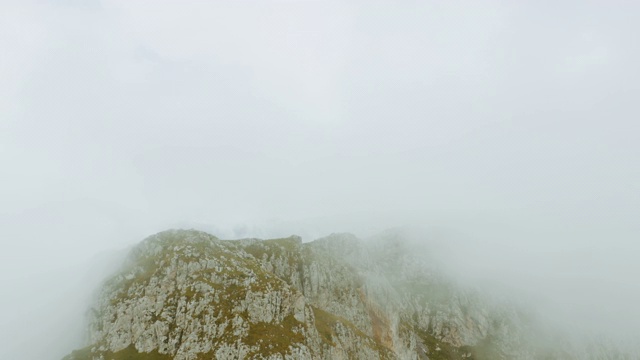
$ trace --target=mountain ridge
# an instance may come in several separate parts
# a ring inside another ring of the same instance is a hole
[[[133,248],[122,269],[106,281],[91,312],[88,346],[69,354],[64,360],[177,359],[507,359],[584,359],[583,354],[568,346],[541,346],[532,320],[517,307],[492,304],[474,292],[460,289],[437,270],[420,261],[420,252],[408,246],[398,234],[388,233],[372,242],[365,242],[350,234],[333,234],[304,244],[300,238],[221,240],[212,235],[197,230],[168,230],[149,237]]]

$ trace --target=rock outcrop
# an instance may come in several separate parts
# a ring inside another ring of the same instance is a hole
[[[540,359],[577,359],[584,355],[538,345],[536,332],[528,316],[515,307],[493,304],[474,292],[460,290],[435,270],[430,268],[397,237],[389,236],[365,243],[348,234],[336,234],[308,243],[302,243],[300,238],[223,240],[202,232],[190,230],[170,230],[149,237],[135,248],[121,271],[106,281],[91,313],[89,345],[68,355],[65,360],[171,359],[181,360],[220,359]]]

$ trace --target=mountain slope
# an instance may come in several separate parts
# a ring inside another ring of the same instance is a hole
[[[474,293],[460,290],[436,271],[427,267],[416,252],[398,237],[390,235],[365,243],[348,234],[336,234],[304,245],[298,237],[268,240],[220,240],[206,233],[190,230],[170,230],[149,237],[135,248],[121,271],[106,281],[95,305],[91,310],[90,345],[67,356],[64,360],[213,359],[570,359],[579,355],[535,345],[536,332],[527,316],[514,307],[493,305]]]

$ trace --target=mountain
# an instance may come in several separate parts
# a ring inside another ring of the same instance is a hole
[[[64,360],[118,360],[285,359],[632,359],[626,355],[603,347],[577,350],[558,336],[542,331],[530,314],[514,305],[492,300],[473,291],[462,289],[425,261],[425,252],[391,231],[365,243],[350,234],[335,234],[304,244],[300,238],[221,240],[209,234],[193,230],[169,230],[149,237],[134,248],[120,271],[105,282],[90,313],[89,345],[66,356]]]

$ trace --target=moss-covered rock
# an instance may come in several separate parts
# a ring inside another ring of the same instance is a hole
[[[87,347],[73,352],[64,360],[85,360],[314,359],[511,359],[572,358],[568,352],[553,352],[536,348],[528,322],[514,308],[494,306],[473,292],[463,291],[420,260],[420,254],[403,245],[396,237],[365,243],[348,234],[337,234],[309,243],[302,243],[299,237],[266,240],[250,239],[226,241],[202,232],[190,230],[170,230],[149,237],[134,248],[122,269],[106,281],[99,297],[91,312],[90,341]]]

